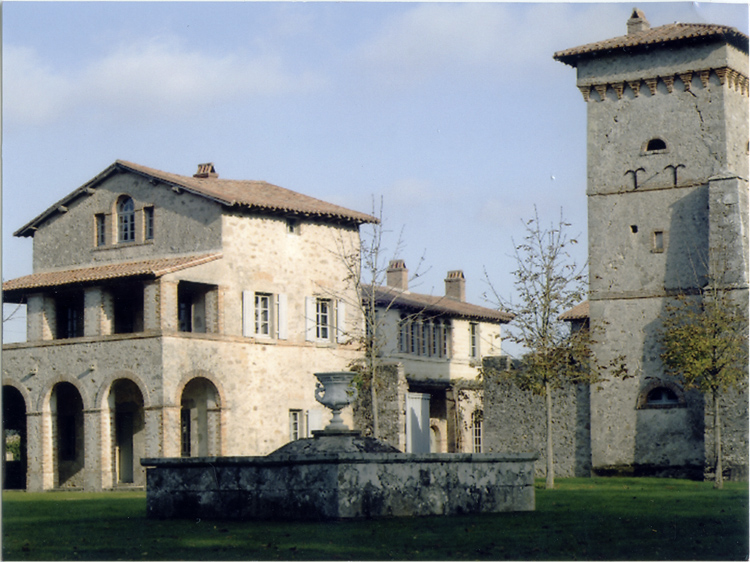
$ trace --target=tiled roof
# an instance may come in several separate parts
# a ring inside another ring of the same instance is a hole
[[[221,253],[207,254],[118,263],[113,263],[90,267],[36,273],[3,282],[4,300],[18,296],[18,293],[26,292],[30,290],[37,289],[131,277],[150,277],[155,278],[178,271],[210,262],[222,257]]]
[[[559,51],[553,55],[555,59],[575,67],[578,60],[584,58],[590,58],[609,52],[620,51],[631,53],[647,49],[655,45],[676,43],[724,41],[748,53],[748,37],[733,27],[721,25],[673,23],[630,34]]]
[[[584,301],[565,312],[559,316],[559,320],[566,321],[583,320],[589,318],[589,301]]]
[[[444,296],[434,296],[401,291],[392,287],[375,287],[375,298],[378,305],[417,312],[423,312],[438,315],[443,315],[501,323],[506,323],[515,318],[513,314],[468,303]],[[369,286],[363,290],[368,294]]]
[[[43,213],[15,232],[14,236],[33,236],[35,229],[62,206],[87,193],[99,183],[115,173],[129,171],[215,201],[225,206],[296,215],[323,217],[358,224],[379,222],[376,218],[368,214],[358,212],[277,186],[264,181],[220,179],[216,177],[204,177],[186,176],[165,172],[122,160],[118,160],[94,178],[49,208]]]

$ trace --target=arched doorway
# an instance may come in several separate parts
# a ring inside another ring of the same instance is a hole
[[[3,405],[2,421],[3,425],[3,489],[25,489],[27,480],[27,430],[26,405],[23,396],[19,390],[11,386],[5,385],[3,389],[2,399]]]
[[[217,456],[221,454],[220,437],[221,432],[220,423],[220,397],[215,385],[207,379],[202,377],[198,377],[189,381],[183,390],[181,400],[181,457],[191,457]]]
[[[83,487],[84,483],[83,479],[85,462],[84,445],[84,429],[83,400],[78,390],[72,383],[62,382],[54,385],[50,400],[50,409],[52,416],[52,427],[53,447],[57,480],[57,487]]]
[[[140,459],[145,456],[145,427],[144,400],[140,389],[133,381],[126,379],[118,379],[112,384],[108,398],[113,431],[112,442],[114,447],[113,456],[115,479],[116,484],[126,484],[145,485],[145,469],[140,466]]]

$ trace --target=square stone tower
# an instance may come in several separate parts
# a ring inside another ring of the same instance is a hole
[[[588,213],[590,281],[590,320],[594,336],[594,352],[602,362],[623,353],[632,379],[609,383],[591,394],[591,442],[593,472],[701,475],[708,460],[708,424],[702,395],[686,391],[664,373],[659,342],[660,318],[669,297],[678,294],[699,295],[710,279],[716,279],[736,290],[737,298],[748,301],[748,37],[734,28],[718,25],[675,23],[652,28],[641,10],[635,9],[627,23],[627,35],[557,52],[553,58],[577,69],[577,84],[587,105]],[[723,411],[737,418],[726,420],[725,448],[738,470],[747,464],[747,396],[740,396]]]

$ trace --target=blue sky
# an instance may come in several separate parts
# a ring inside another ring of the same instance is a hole
[[[361,211],[372,212],[372,200],[382,197],[391,250],[400,231],[406,244],[400,255],[413,270],[424,255],[423,274],[413,290],[442,295],[444,274],[451,269],[464,269],[468,300],[483,305],[485,269],[501,294],[512,295],[512,240],[523,236],[522,220],[533,215],[535,204],[544,222],[555,221],[562,207],[574,233],[586,237],[585,103],[575,85],[575,70],[551,59],[554,51],[623,34],[634,4],[642,8],[653,27],[674,21],[728,24],[748,33],[748,11],[745,3],[511,3],[125,2],[3,2],[2,84],[3,280],[31,273],[32,240],[13,238],[13,231],[120,158],[174,173],[192,175],[200,162],[213,161],[221,178],[263,180]],[[4,324],[4,342],[24,339],[23,319]],[[585,262],[586,243],[581,243],[576,259]]]

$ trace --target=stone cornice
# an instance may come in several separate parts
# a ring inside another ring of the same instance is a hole
[[[683,85],[684,91],[691,91],[692,81],[695,76],[700,78],[703,88],[708,88],[711,74],[716,76],[721,86],[725,85],[747,97],[750,89],[747,76],[732,68],[726,67],[703,69],[684,72],[639,78],[605,82],[594,82],[579,84],[577,86],[581,92],[585,102],[596,101],[591,94],[593,89],[599,95],[599,101],[606,101],[606,92],[611,89],[616,95],[618,100],[622,99],[627,87],[631,91],[634,97],[640,97],[641,87],[645,84],[652,95],[656,95],[659,82],[663,83],[668,93],[673,93],[675,81],[679,80]]]

